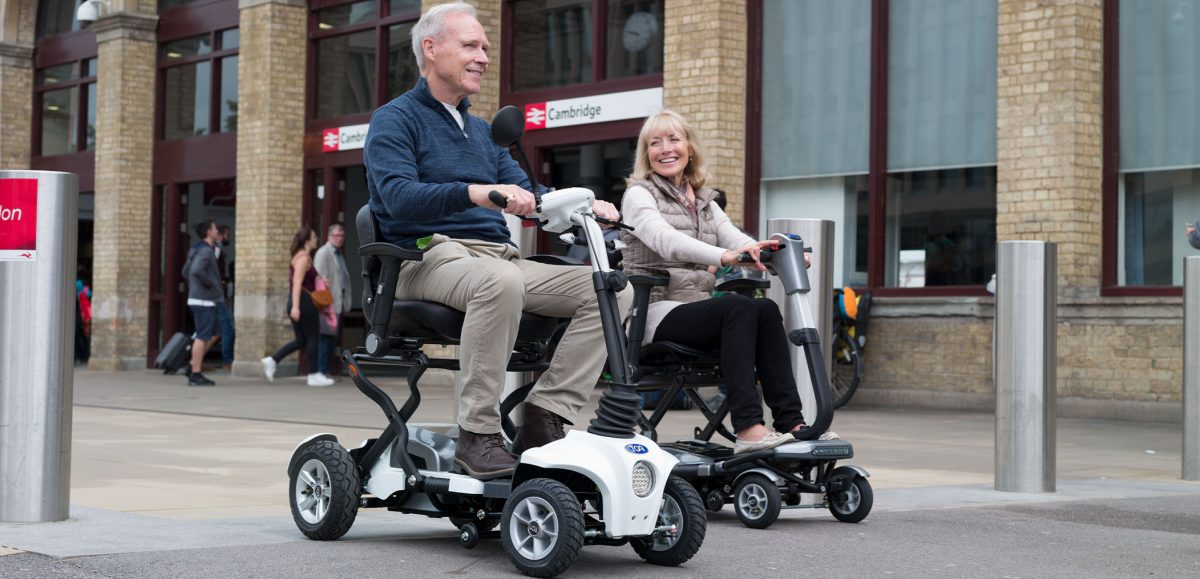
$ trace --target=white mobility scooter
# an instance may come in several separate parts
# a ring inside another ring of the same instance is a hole
[[[534,219],[546,230],[587,244],[600,307],[612,381],[586,431],[570,430],[563,439],[523,452],[512,477],[483,481],[453,471],[457,430],[446,433],[408,425],[421,400],[417,382],[427,368],[458,369],[458,360],[430,358],[420,348],[426,344],[457,344],[464,313],[434,302],[393,300],[399,265],[405,260],[421,260],[421,253],[382,242],[367,206],[356,216],[366,281],[364,307],[370,326],[364,347],[341,355],[356,386],[382,409],[389,423],[379,436],[347,451],[332,434],[313,435],[298,445],[288,467],[291,510],[301,532],[315,540],[337,540],[350,529],[359,508],[378,508],[450,519],[459,529],[459,542],[471,549],[481,537],[499,537],[509,558],[523,574],[550,578],[568,569],[584,544],[629,545],[645,560],[658,565],[678,565],[690,559],[702,545],[707,523],[703,501],[690,483],[671,474],[678,460],[635,431],[640,412],[615,293],[627,284],[623,272],[610,270],[598,218],[591,213],[594,194],[585,188],[571,188],[541,195]],[[524,313],[508,370],[516,372],[545,370],[554,333],[568,321]],[[388,394],[366,377],[361,367],[380,364],[407,369],[409,397],[399,409]],[[501,147],[516,143],[525,125],[521,111],[507,106],[493,119],[493,138]],[[500,406],[510,440],[515,432],[507,415],[533,386],[527,383]],[[493,191],[492,199],[502,206],[505,200]],[[518,142],[518,158],[528,164]]]
[[[671,401],[682,392],[693,400],[708,422],[695,429],[694,438],[661,445],[680,460],[673,473],[690,481],[705,498],[706,506],[712,513],[731,503],[740,521],[750,528],[767,528],[775,522],[783,508],[827,508],[836,519],[855,524],[868,516],[874,501],[867,470],[855,465],[837,465],[853,457],[853,444],[844,440],[819,440],[831,424],[833,409],[825,363],[820,354],[819,334],[809,312],[810,284],[803,255],[809,250],[797,235],[776,233],[770,237],[777,242],[775,250],[764,249],[760,259],[770,272],[779,278],[792,308],[800,314],[800,328],[789,331],[787,340],[803,349],[817,409],[815,421],[795,434],[798,440],[769,449],[734,455],[731,447],[711,442],[717,432],[733,443],[734,435],[722,424],[730,409],[727,401],[712,410],[698,395],[694,386],[721,384],[719,352],[704,352],[673,342],[655,341],[642,348],[645,320],[639,314],[647,310],[651,287],[666,285],[666,277],[638,275],[630,277],[635,287],[634,315],[630,323],[629,358],[638,361],[634,376],[641,390],[665,382],[670,384],[663,398]],[[733,292],[769,288],[767,280],[744,278],[724,284],[720,289]],[[666,410],[663,404],[652,414],[639,420],[644,435],[657,440],[656,429]],[[804,495],[816,495],[816,500],[805,501]],[[738,260],[749,262],[752,258],[744,254]]]

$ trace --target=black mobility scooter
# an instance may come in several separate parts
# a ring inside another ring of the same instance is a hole
[[[694,556],[704,540],[707,516],[701,498],[688,482],[671,474],[677,460],[650,439],[635,433],[639,411],[615,294],[627,283],[623,274],[609,269],[602,233],[591,210],[594,197],[590,190],[573,188],[540,195],[535,218],[547,232],[577,235],[589,248],[613,379],[586,431],[571,430],[563,439],[523,452],[512,478],[482,481],[453,471],[457,430],[446,433],[408,425],[420,402],[418,381],[427,368],[458,369],[458,360],[429,358],[420,348],[426,344],[457,345],[461,335],[464,313],[432,302],[393,300],[400,264],[406,260],[420,260],[423,254],[381,242],[368,207],[359,211],[357,221],[365,281],[364,308],[370,325],[365,346],[342,355],[356,387],[380,407],[389,422],[381,435],[347,451],[331,433],[311,436],[298,446],[289,464],[291,512],[300,531],[315,540],[337,540],[349,530],[360,507],[448,518],[459,528],[459,541],[470,549],[482,537],[499,537],[509,558],[519,570],[531,576],[552,577],[569,568],[584,544],[629,545],[650,564],[679,565]],[[568,321],[525,314],[507,370],[517,372],[545,370],[552,336]],[[364,375],[363,366],[380,364],[407,369],[408,398],[399,409],[390,396]],[[493,137],[502,147],[514,142],[523,130],[523,113],[509,106],[493,119]],[[533,385],[520,388],[500,406],[510,440],[515,432],[507,416]],[[502,206],[505,200],[493,191],[493,201]]]
[[[659,276],[629,276],[635,287],[634,314],[630,321],[629,358],[639,362],[635,375],[640,388],[666,388],[663,400],[674,400],[682,391],[702,413],[707,423],[694,429],[694,438],[660,445],[680,460],[673,473],[690,481],[705,498],[706,508],[715,513],[726,504],[732,504],[739,519],[750,528],[767,528],[775,522],[783,508],[828,508],[834,517],[843,522],[859,522],[869,514],[874,500],[866,469],[852,465],[839,466],[837,462],[853,458],[853,446],[847,440],[818,440],[832,422],[833,411],[826,368],[807,301],[810,287],[804,260],[805,244],[797,235],[775,234],[770,237],[778,242],[776,251],[764,251],[760,260],[782,283],[792,307],[801,313],[801,328],[788,332],[789,342],[803,348],[817,407],[817,420],[795,434],[798,442],[786,443],[775,448],[734,455],[731,447],[711,441],[717,433],[732,443],[736,437],[723,424],[729,410],[728,401],[713,410],[700,397],[695,387],[721,384],[719,352],[700,351],[674,342],[656,341],[641,347],[651,287],[667,285],[667,279]],[[745,278],[722,284],[723,291],[744,293],[769,287],[768,280]],[[644,435],[657,441],[656,429],[668,408],[662,404],[648,417],[639,420]],[[806,502],[805,495],[817,497]]]

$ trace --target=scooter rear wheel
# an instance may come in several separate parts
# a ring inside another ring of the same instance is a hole
[[[538,478],[521,483],[509,497],[502,515],[500,531],[504,550],[518,570],[527,575],[535,577],[553,577],[565,571],[577,558],[584,540],[584,521],[581,507],[578,500],[568,487],[554,479]]]
[[[748,474],[739,481],[735,489],[733,502],[737,516],[744,525],[751,528],[764,529],[770,526],[777,520],[782,506],[780,489],[772,480],[761,474],[754,473]]]
[[[336,540],[347,532],[355,520],[361,493],[359,478],[354,462],[347,451],[338,443],[328,440],[320,440],[305,447],[295,455],[292,463],[299,466],[290,472],[290,506],[295,523],[304,535],[315,540]]]
[[[652,564],[667,566],[677,566],[691,559],[702,545],[706,533],[707,519],[704,503],[693,486],[682,478],[672,475],[667,481],[657,525],[676,525],[676,532],[674,536],[661,535],[649,537],[632,538],[630,542],[637,554],[644,560]]]

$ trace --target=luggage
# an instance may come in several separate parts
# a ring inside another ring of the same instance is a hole
[[[191,352],[193,341],[191,336],[182,332],[177,332],[167,342],[157,356],[154,364],[155,368],[161,368],[165,374],[175,374],[190,363]]]

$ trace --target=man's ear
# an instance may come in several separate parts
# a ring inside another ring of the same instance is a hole
[[[432,37],[425,37],[421,42],[423,56],[426,63],[432,62],[434,60],[433,55],[433,49],[436,43]]]

